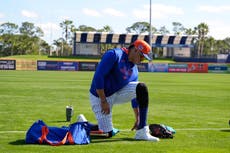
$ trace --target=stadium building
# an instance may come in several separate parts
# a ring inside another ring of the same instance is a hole
[[[102,55],[105,50],[103,50],[102,46],[103,44],[107,44],[114,45],[114,47],[122,47],[127,46],[131,43],[138,39],[140,39],[144,40],[149,43],[149,35],[145,34],[118,34],[112,33],[84,32],[76,32],[74,35],[73,44],[73,48],[72,53],[74,56],[81,55],[87,56],[88,55],[98,56]],[[151,40],[153,49],[156,48],[161,48],[163,51],[163,57],[191,57],[195,45],[194,45],[196,37],[192,35],[187,35],[183,36],[177,35],[153,35]],[[158,56],[156,53],[154,56]]]

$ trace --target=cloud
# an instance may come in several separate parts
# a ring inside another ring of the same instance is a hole
[[[71,20],[71,17],[67,16],[61,16],[59,17],[61,21],[67,20]]]
[[[4,18],[6,16],[2,13],[0,13],[0,18]]]
[[[160,19],[167,18],[174,16],[180,16],[184,14],[184,13],[183,9],[180,8],[175,6],[171,6],[162,4],[152,4],[151,11],[152,9],[152,18],[156,19]],[[149,5],[144,5],[143,8],[139,9],[135,9],[133,10],[133,14],[136,18],[141,19],[148,19],[149,17],[149,12],[150,10]]]
[[[21,12],[22,16],[24,16],[30,18],[36,18],[39,16],[34,12],[26,10],[22,10]]]
[[[209,35],[213,36],[216,39],[226,39],[224,38],[229,37],[230,30],[229,25],[230,27],[229,23],[223,22],[225,21],[217,20],[213,20],[208,22],[209,28],[210,30]]]
[[[125,16],[125,14],[119,11],[112,8],[107,8],[103,10],[103,14],[104,13],[108,15],[119,17],[121,17]]]
[[[95,10],[87,8],[85,8],[82,10],[85,15],[89,16],[98,17],[102,17],[104,15],[114,16],[117,17],[122,17],[126,15],[120,11],[117,10],[112,8],[107,8],[103,9],[100,11]]]
[[[229,12],[230,14],[230,6],[229,5],[217,6],[213,6],[206,5],[198,7],[198,10],[202,12],[214,13],[218,13]]]
[[[101,16],[101,13],[95,10],[87,8],[83,8],[82,10],[84,14],[88,16],[99,17]]]
[[[50,44],[52,44],[53,40],[61,37],[62,35],[62,31],[58,24],[50,22],[46,23],[38,24],[35,25],[39,27],[40,27],[44,33],[44,35],[43,39],[44,39]]]
[[[43,32],[47,34],[48,33],[49,34],[53,31],[54,32],[55,31],[59,31],[61,29],[59,25],[55,23],[49,22],[48,23],[44,23],[38,24],[36,25],[39,26],[43,31]]]

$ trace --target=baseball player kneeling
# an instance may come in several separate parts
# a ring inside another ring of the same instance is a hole
[[[150,56],[149,58],[150,47],[145,41],[141,40],[137,40],[127,48],[115,48],[107,51],[103,56],[100,62],[97,67],[91,84],[90,93],[90,100],[92,109],[95,114],[98,124],[99,129],[109,134],[109,138],[116,134],[113,127],[112,120],[112,109],[114,104],[120,104],[132,101],[132,105],[135,115],[136,121],[132,129],[135,129],[136,131],[135,139],[142,140],[155,141],[159,141],[159,139],[150,135],[149,128],[146,123],[148,110],[148,105],[149,101],[147,85],[138,81],[138,69],[136,64],[141,63],[145,58],[151,60]]]

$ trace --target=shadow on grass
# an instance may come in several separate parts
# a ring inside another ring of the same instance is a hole
[[[54,123],[71,123],[68,121],[64,120],[61,120],[57,121],[51,121]]]
[[[108,143],[122,141],[138,141],[132,138],[105,138],[97,137],[99,138],[94,137],[92,138],[91,139],[91,143],[106,143],[107,142]]]
[[[15,141],[9,142],[9,144],[14,145],[26,145],[25,140],[24,139],[20,139]]]
[[[223,130],[219,130],[222,132],[230,132],[230,129],[225,129]]]
[[[95,138],[91,139],[91,143],[108,143],[122,141],[138,141],[132,138],[113,138],[111,139],[107,138],[103,138],[99,137],[101,138],[97,138],[93,137]],[[29,145],[27,144],[26,144],[24,139],[20,139],[15,141],[9,142],[10,145]]]

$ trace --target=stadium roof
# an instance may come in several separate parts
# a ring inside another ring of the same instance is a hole
[[[123,34],[107,33],[101,32],[103,33],[93,32],[76,32],[74,38],[74,43],[82,43],[109,44],[129,44],[133,42],[138,39],[141,39],[147,41],[145,42],[149,42],[149,35],[145,34],[129,34],[131,33]],[[185,36],[177,35],[152,35],[152,47],[194,47],[194,39],[197,37],[193,35],[183,35]]]

